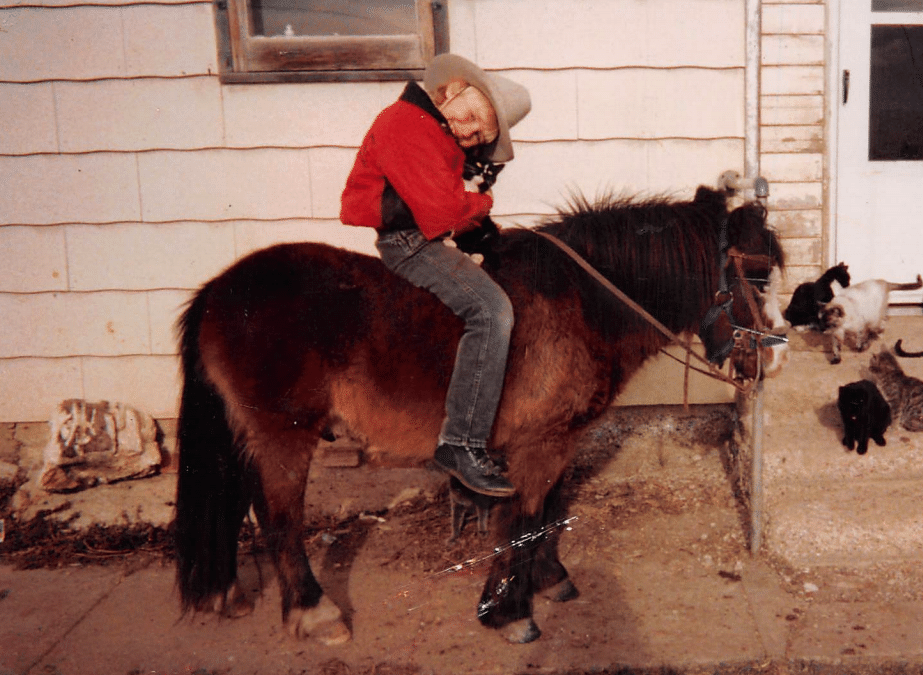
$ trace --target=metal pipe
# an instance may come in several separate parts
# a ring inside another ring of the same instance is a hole
[[[759,176],[760,164],[759,152],[760,140],[759,128],[760,120],[759,110],[760,98],[761,24],[761,0],[746,0],[746,9],[745,94],[745,175],[752,177]]]
[[[745,121],[745,175],[755,179],[760,176],[760,114],[761,10],[761,0],[746,0]],[[752,466],[750,503],[751,517],[751,528],[750,547],[752,556],[757,554],[762,544],[763,530],[763,487],[762,476],[764,428],[763,421],[764,393],[763,381],[759,381],[755,389],[751,422]]]

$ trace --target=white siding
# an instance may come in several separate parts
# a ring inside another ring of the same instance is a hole
[[[827,150],[824,134],[825,56],[825,8],[821,0],[770,0],[762,5],[761,76],[761,171],[770,182],[771,219],[781,233],[787,257],[786,290],[791,291],[801,282],[815,279],[823,269],[823,206],[824,162]]]
[[[401,83],[220,85],[213,13],[210,2],[105,0],[81,6],[65,0],[45,0],[22,7],[0,0],[0,184],[5,186],[0,215],[0,421],[42,420],[60,399],[75,396],[129,401],[160,417],[175,417],[178,391],[173,323],[192,290],[239,256],[278,241],[321,240],[374,254],[374,232],[338,224],[339,194],[361,138],[377,113],[401,92]],[[552,211],[573,193],[691,193],[699,183],[713,183],[724,169],[743,169],[744,0],[449,0],[452,49],[524,83],[533,94],[533,113],[514,130],[517,154],[495,190],[497,216],[508,223],[527,223]],[[818,172],[816,127],[822,117],[823,65],[817,61],[823,14],[816,3],[765,6],[764,24],[776,37],[767,38],[768,95],[764,99],[763,124],[793,126],[792,133],[767,134],[768,167],[787,188],[773,186],[773,200],[796,214],[818,209]],[[809,217],[785,221],[807,242],[817,223]],[[815,153],[792,159],[783,154]]]

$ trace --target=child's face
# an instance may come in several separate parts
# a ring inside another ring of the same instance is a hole
[[[458,144],[464,149],[492,142],[498,136],[498,125],[495,111],[486,96],[473,86],[457,81],[449,84],[446,90],[446,100],[438,108],[448,122],[450,129]]]

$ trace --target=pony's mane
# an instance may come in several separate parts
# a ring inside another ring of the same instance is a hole
[[[591,202],[580,196],[572,197],[567,207],[538,225],[535,229],[553,235],[575,250],[614,284],[673,330],[686,330],[703,313],[717,288],[719,223],[728,216],[724,194],[702,187],[693,201],[678,201],[664,196],[639,199],[606,195]],[[570,292],[579,293],[587,322],[605,333],[639,319],[551,242],[526,230],[505,230],[498,277],[514,274],[528,283],[532,291],[554,297]]]

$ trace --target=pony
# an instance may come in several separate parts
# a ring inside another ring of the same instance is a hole
[[[246,514],[253,508],[279,577],[283,622],[292,634],[335,645],[352,637],[340,609],[325,594],[311,570],[303,542],[305,484],[315,446],[335,424],[402,466],[425,463],[432,455],[444,413],[444,401],[462,325],[436,298],[389,273],[379,259],[318,243],[281,244],[252,253],[203,285],[189,302],[177,324],[183,380],[178,427],[179,468],[175,520],[178,586],[184,612],[209,610],[236,616],[252,608],[237,584],[237,540]],[[476,612],[482,625],[503,630],[510,643],[530,642],[541,635],[532,617],[533,597],[539,593],[561,602],[579,594],[558,556],[559,523],[566,517],[561,479],[585,427],[609,406],[640,366],[669,342],[669,337],[611,293],[545,235],[551,235],[581,255],[601,274],[674,334],[700,333],[707,352],[722,364],[729,355],[741,378],[757,378],[777,368],[746,349],[725,349],[726,343],[745,344],[739,333],[780,311],[766,312],[764,295],[771,272],[783,269],[781,242],[766,224],[766,208],[754,201],[729,210],[726,194],[700,186],[693,200],[604,196],[592,203],[579,196],[534,228],[505,228],[495,242],[494,264],[483,263],[513,301],[515,319],[504,390],[491,440],[517,493],[493,504],[496,548]],[[726,299],[717,312],[713,306],[719,290]]]

